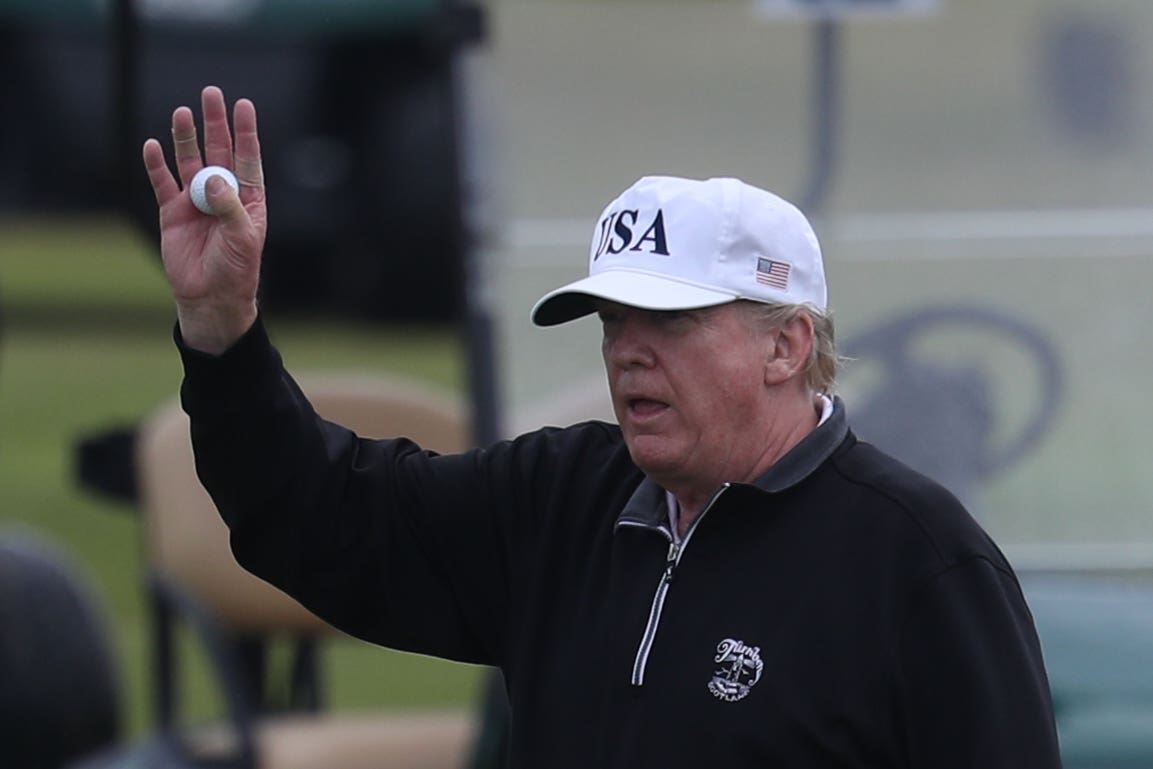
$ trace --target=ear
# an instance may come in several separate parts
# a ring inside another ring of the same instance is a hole
[[[773,331],[766,361],[765,372],[765,384],[772,386],[780,385],[801,377],[810,358],[814,343],[814,327],[811,317],[805,312],[799,312],[795,318]]]

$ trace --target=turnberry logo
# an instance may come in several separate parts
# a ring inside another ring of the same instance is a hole
[[[715,659],[718,666],[708,686],[710,692],[719,699],[729,702],[739,701],[748,695],[752,687],[760,680],[763,670],[759,647],[751,647],[738,640],[727,638],[718,644]]]

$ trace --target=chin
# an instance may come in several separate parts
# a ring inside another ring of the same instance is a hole
[[[675,455],[665,443],[665,439],[657,439],[652,436],[627,437],[627,443],[633,463],[647,475],[655,479],[671,470],[677,466]]]

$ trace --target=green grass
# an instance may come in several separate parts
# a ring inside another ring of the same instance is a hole
[[[149,411],[176,394],[182,372],[171,342],[172,314],[164,281],[147,243],[118,221],[10,221],[0,224],[0,298],[5,324],[0,350],[0,422],[4,427],[0,453],[0,505],[5,525],[28,529],[57,543],[73,556],[106,614],[120,666],[126,722],[131,733],[139,734],[149,725],[149,626],[143,603],[141,540],[135,507],[83,489],[75,477],[77,440],[118,427],[134,428]],[[449,329],[374,327],[335,323],[312,323],[272,318],[271,331],[293,371],[333,369],[381,372],[422,380],[447,391],[459,389],[463,375],[459,342]],[[458,707],[473,701],[479,674],[476,668],[387,651],[351,640],[331,643],[324,660],[331,706],[338,709]],[[219,703],[201,655],[185,643],[186,712],[193,715],[219,712]]]

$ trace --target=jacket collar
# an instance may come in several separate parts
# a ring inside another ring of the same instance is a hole
[[[778,493],[798,484],[815,471],[836,449],[848,435],[848,423],[844,404],[839,396],[834,396],[832,414],[749,486],[771,493]],[[669,519],[665,490],[646,476],[633,493],[618,517],[616,527],[627,526],[659,529],[667,532]]]
[[[848,425],[844,404],[840,397],[834,396],[832,413],[825,421],[803,439],[752,484],[765,491],[774,493],[783,491],[801,482],[820,466],[844,440],[848,432]]]

